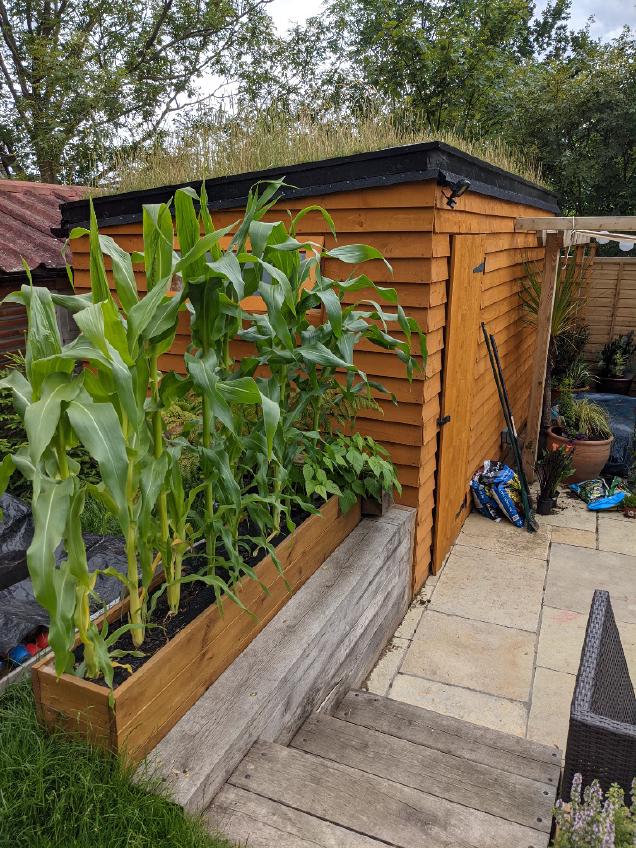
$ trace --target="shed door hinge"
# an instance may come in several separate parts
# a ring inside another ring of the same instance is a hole
[[[451,417],[450,415],[446,415],[442,417],[437,419],[437,425],[442,426],[450,422],[451,421]]]

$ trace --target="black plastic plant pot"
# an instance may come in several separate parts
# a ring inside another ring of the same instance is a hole
[[[537,513],[541,515],[549,515],[556,506],[557,502],[557,497],[538,497],[537,502]]]
[[[363,516],[383,516],[390,508],[393,504],[393,496],[391,492],[383,492],[381,500],[370,497],[361,499],[361,511]]]
[[[603,377],[599,378],[598,391],[604,393],[610,393],[624,395],[628,395],[629,394],[633,378],[632,373],[621,377]]]

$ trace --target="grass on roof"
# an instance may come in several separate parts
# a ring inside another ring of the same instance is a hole
[[[157,784],[147,777],[133,784],[131,772],[117,759],[61,734],[48,734],[37,723],[30,686],[23,683],[9,687],[0,697],[0,845],[15,848],[231,848],[226,841],[209,836],[200,821],[185,814],[180,807],[156,793]]]
[[[173,133],[153,147],[115,155],[112,172],[98,187],[98,193],[114,193],[138,190],[289,165],[422,142],[441,141],[535,183],[544,184],[540,166],[532,159],[512,150],[499,140],[470,139],[449,131],[432,132],[421,129],[407,130],[391,115],[373,112],[357,119],[345,118],[338,121],[326,121],[311,112],[293,118],[275,112],[230,118],[221,114],[183,134]]]

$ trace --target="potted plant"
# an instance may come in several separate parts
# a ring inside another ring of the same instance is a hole
[[[555,508],[559,492],[559,484],[574,473],[574,466],[572,460],[573,447],[567,445],[562,445],[555,449],[544,451],[541,457],[536,462],[535,469],[540,487],[537,502],[537,513],[541,515],[548,515]]]
[[[572,254],[567,253],[560,261],[552,313],[542,412],[542,425],[544,432],[549,426],[551,418],[552,394],[553,379],[561,382],[573,362],[578,359],[589,335],[587,326],[580,316],[585,300],[583,293],[590,260],[586,258],[582,263],[575,262]],[[525,263],[525,276],[522,280],[520,295],[521,303],[529,323],[536,325],[540,306],[542,282],[542,266],[534,263]]]
[[[622,503],[624,516],[628,518],[636,519],[636,493],[633,493],[626,496]]]
[[[598,477],[609,458],[613,439],[608,413],[599,405],[586,399],[573,399],[572,388],[567,382],[562,386],[557,423],[548,429],[548,448],[553,449],[567,445],[572,446],[572,459],[575,472],[567,477],[567,482],[580,482]]]
[[[589,391],[594,383],[597,381],[597,377],[591,371],[589,366],[582,358],[578,358],[571,363],[567,371],[560,376],[553,375],[553,384],[551,392],[552,405],[557,404],[560,398],[561,391],[561,387],[564,383],[572,387],[572,391],[577,393]]]
[[[599,391],[625,395],[629,394],[633,378],[633,374],[630,369],[631,362],[636,350],[635,333],[631,330],[629,333],[615,337],[603,347],[599,360]]]

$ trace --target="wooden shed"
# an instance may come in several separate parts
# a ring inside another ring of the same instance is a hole
[[[525,260],[540,260],[544,253],[536,234],[514,232],[517,216],[555,215],[558,207],[553,193],[442,143],[433,142],[209,180],[205,183],[216,227],[237,219],[250,187],[258,181],[284,176],[290,185],[269,217],[274,220],[311,202],[325,206],[333,216],[340,244],[363,242],[377,247],[391,263],[393,274],[380,262],[367,263],[364,270],[375,282],[394,285],[406,312],[416,318],[427,334],[429,356],[425,373],[409,384],[399,361],[379,349],[362,344],[356,355],[361,368],[394,392],[400,402],[397,407],[379,397],[382,410],[362,412],[358,428],[385,444],[398,468],[403,487],[402,502],[418,509],[413,575],[414,592],[439,568],[470,510],[468,483],[473,472],[485,459],[501,457],[504,423],[480,328],[482,320],[496,337],[518,428],[524,426],[535,334],[523,319],[518,293]],[[167,202],[178,185],[94,199],[100,230],[112,236],[128,251],[142,249],[142,204]],[[89,289],[88,239],[73,241],[73,266],[77,292]],[[88,223],[88,203],[82,200],[62,206],[62,231]],[[322,217],[312,213],[303,219],[299,233],[335,245]],[[173,351],[164,358],[163,367],[176,369],[189,340],[186,315]],[[468,190],[454,201],[449,197],[462,180],[471,182]],[[325,261],[325,273],[342,273],[342,266]],[[190,184],[198,191],[201,183]]]

